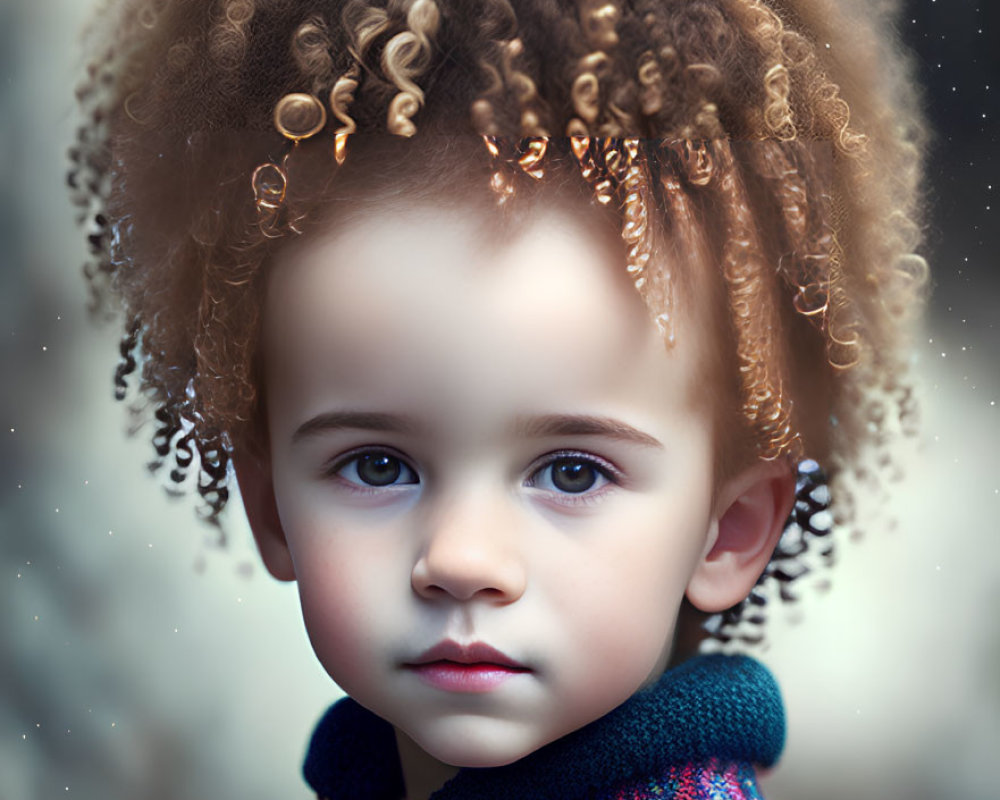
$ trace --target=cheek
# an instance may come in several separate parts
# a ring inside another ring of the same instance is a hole
[[[576,564],[564,565],[566,574],[574,574],[574,581],[565,581],[561,590],[567,606],[564,616],[571,628],[580,657],[574,667],[597,686],[621,686],[626,697],[666,664],[677,616],[686,588],[700,555],[707,520],[699,507],[673,525],[656,524],[656,520],[671,519],[659,507],[654,512],[622,516],[618,521],[620,534],[607,545]]]
[[[366,601],[362,589],[340,568],[330,568],[320,564],[311,564],[306,568],[298,570],[299,591],[304,620],[310,640],[319,660],[338,684],[342,674],[350,674],[360,669],[367,659],[363,647],[358,645],[364,630],[370,630],[373,622],[368,616],[372,610],[371,604]]]
[[[393,603],[390,598],[392,581],[386,574],[388,565],[381,547],[363,539],[324,531],[311,536],[298,531],[298,538],[292,537],[292,549],[304,621],[310,640],[318,658],[335,682],[348,692],[356,692],[370,675],[380,634],[391,628]]]
[[[602,568],[614,577],[602,581],[596,575],[591,583],[592,589],[568,618],[579,620],[589,638],[602,641],[601,653],[615,652],[639,673],[648,671],[671,636],[675,616],[686,585],[686,571],[679,569],[660,569],[628,563],[620,564],[609,558],[601,561]],[[655,556],[647,551],[650,565]]]

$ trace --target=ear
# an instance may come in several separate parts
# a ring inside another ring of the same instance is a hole
[[[783,459],[777,461],[757,462],[724,483],[720,491],[706,547],[687,587],[687,596],[693,605],[705,612],[713,613],[727,609],[744,599],[753,587],[769,561],[791,511],[795,496],[795,477],[791,463]]]
[[[295,579],[294,567],[279,516],[274,492],[270,461],[247,455],[234,455],[234,466],[245,511],[260,554],[267,569],[277,580],[290,581]]]

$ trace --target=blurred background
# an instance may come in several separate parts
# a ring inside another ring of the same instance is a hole
[[[85,245],[64,191],[65,152],[76,125],[73,91],[83,64],[76,42],[93,0],[0,0],[0,614],[0,800],[160,798],[307,798],[298,770],[311,725],[338,692],[315,661],[301,625],[294,587],[275,583],[259,566],[248,532],[238,514],[229,515],[230,548],[220,553],[195,522],[190,501],[171,502],[142,466],[151,458],[147,430],[129,440],[125,410],[111,399],[118,331],[88,324],[81,266]],[[772,646],[762,655],[783,686],[789,718],[789,744],[781,766],[765,783],[769,800],[854,797],[996,799],[995,762],[1000,746],[1000,544],[1000,277],[996,271],[1000,222],[1000,84],[998,3],[967,0],[909,0],[899,22],[900,35],[913,50],[935,132],[930,161],[932,216],[927,238],[936,287],[918,358],[926,430],[908,455],[907,476],[886,511],[897,523],[842,548],[829,591],[809,594],[796,610],[800,625],[783,615],[772,628]]]

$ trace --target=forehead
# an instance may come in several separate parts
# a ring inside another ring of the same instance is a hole
[[[457,427],[471,405],[499,422],[513,414],[578,412],[616,414],[667,405],[697,410],[697,353],[691,309],[682,309],[678,343],[668,352],[624,270],[620,243],[589,217],[564,208],[539,207],[499,238],[494,210],[387,203],[346,224],[335,225],[278,258],[270,277],[265,315],[265,357],[270,407],[281,427],[328,410],[325,405],[390,411],[403,405]]]

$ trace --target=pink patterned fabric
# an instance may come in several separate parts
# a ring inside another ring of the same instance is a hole
[[[763,800],[753,767],[748,764],[737,762],[721,762],[715,758],[702,763],[671,767],[660,777],[637,784],[631,783],[598,796],[595,800]]]

